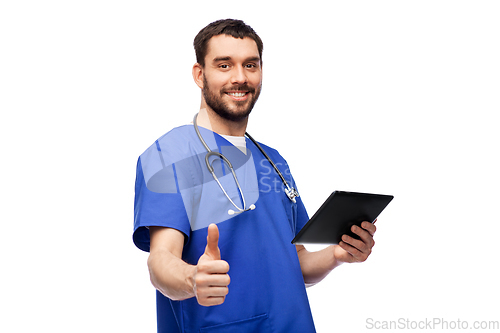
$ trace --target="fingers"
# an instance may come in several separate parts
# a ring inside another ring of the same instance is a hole
[[[197,274],[197,277],[195,279],[195,288],[194,288],[196,297],[199,304],[205,306],[210,306],[222,304],[225,300],[225,298],[229,291],[228,286],[230,283],[230,278],[228,274]]]
[[[226,261],[220,260],[213,260],[207,259],[209,260],[199,260],[197,267],[198,267],[198,271],[208,274],[224,274],[228,273],[229,269],[229,265]]]
[[[196,287],[198,294],[205,297],[216,296],[225,296],[228,292],[222,293],[221,290],[227,290],[230,283],[230,278],[228,274],[199,274],[196,278]]]
[[[230,282],[230,278],[228,274],[229,268],[229,264],[225,261],[221,259],[220,250],[218,246],[219,234],[218,228],[214,223],[208,226],[207,237],[207,245],[203,254],[200,258],[196,267],[196,272],[194,276],[194,282],[193,289],[199,304],[205,306],[211,306],[218,305],[223,303],[228,292],[228,286]]]
[[[203,306],[210,306],[219,305],[225,302],[225,298],[229,291],[227,286],[223,286],[219,287],[217,286],[213,286],[209,288],[196,288],[195,292],[198,303]]]
[[[221,259],[220,252],[218,245],[219,235],[219,231],[217,225],[213,224],[210,224],[208,228],[207,243],[207,245],[205,250],[205,254],[209,256],[211,259],[215,260],[219,260]]]
[[[377,228],[376,227],[374,224],[377,220],[376,219],[373,223],[367,222],[362,222],[361,227],[363,229],[369,232],[372,238],[375,233]]]
[[[205,306],[215,306],[224,303],[225,299],[225,295],[227,295],[228,291],[227,287],[223,290],[225,291],[223,296],[218,296],[200,297],[197,293],[197,300],[200,305]]]
[[[355,240],[350,237],[345,235],[344,234],[343,239],[347,239],[345,241],[341,241],[339,244],[340,247],[346,251],[349,255],[349,256],[346,261],[345,259],[344,261],[351,262],[365,262],[371,252],[371,248],[370,250],[364,249],[363,251],[353,246],[348,243],[350,240]]]
[[[359,240],[354,238],[347,235],[342,235],[342,240],[338,245],[352,256],[352,262],[362,262],[366,260],[371,253],[373,247],[375,243],[373,236],[376,231],[376,227],[371,223],[367,222],[363,222],[360,227],[355,225],[351,227],[352,232],[359,236],[361,239]]]
[[[205,306],[212,306],[222,304],[225,300],[225,298],[229,291],[228,286],[230,283],[230,278],[228,274],[229,266],[227,262],[220,260],[207,260],[209,261],[200,262],[197,267],[197,272],[194,279],[194,291],[199,304]]]

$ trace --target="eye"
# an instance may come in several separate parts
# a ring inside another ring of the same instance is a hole
[[[229,67],[229,65],[225,64],[221,64],[220,63],[219,68],[224,69],[228,69]]]

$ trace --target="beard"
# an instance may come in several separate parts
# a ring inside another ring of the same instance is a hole
[[[204,75],[203,80],[204,87],[203,94],[206,104],[218,115],[222,118],[234,122],[238,122],[248,117],[252,110],[260,94],[261,88],[260,86],[256,89],[245,84],[221,89],[221,92],[212,91],[209,86],[205,76]],[[232,110],[229,104],[222,99],[227,91],[246,91],[251,95],[246,101],[233,101],[235,106]]]

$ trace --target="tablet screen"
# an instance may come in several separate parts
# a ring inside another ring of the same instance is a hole
[[[293,244],[303,244],[307,243],[318,244],[337,244],[340,242],[342,235],[347,234],[352,237],[359,239],[357,235],[351,232],[351,228],[354,224],[360,226],[363,221],[373,222],[391,201],[394,197],[391,195],[386,195],[354,192],[334,191],[292,241]]]

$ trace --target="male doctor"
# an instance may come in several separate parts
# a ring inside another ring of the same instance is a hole
[[[159,139],[138,158],[135,199],[134,242],[139,248],[150,252],[148,263],[151,281],[157,290],[157,310],[158,332],[315,332],[305,287],[319,282],[336,267],[345,262],[364,262],[370,254],[374,243],[375,225],[364,221],[360,227],[353,226],[352,231],[359,236],[360,241],[344,235],[339,245],[334,245],[317,252],[309,252],[302,245],[294,246],[291,241],[309,219],[300,197],[293,203],[282,190],[276,191],[270,185],[282,182],[261,152],[244,136],[251,111],[259,96],[262,84],[262,41],[252,28],[241,21],[228,19],[213,22],[199,32],[194,41],[197,61],[192,70],[194,81],[201,90],[201,107],[196,119],[201,133],[212,151],[229,152],[245,197],[255,209],[232,215],[227,214],[230,203],[211,177],[205,178],[204,156],[207,152],[190,124],[173,129]],[[282,170],[289,183],[295,184],[286,162],[273,148],[263,145],[264,150]],[[236,201],[242,199],[225,176],[232,177],[221,163],[215,168]]]

